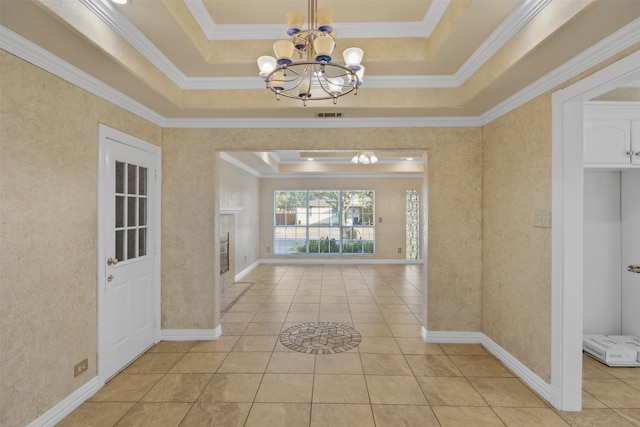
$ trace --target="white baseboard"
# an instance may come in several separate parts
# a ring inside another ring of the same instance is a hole
[[[102,388],[103,385],[100,381],[97,375],[75,391],[28,425],[27,427],[50,427],[54,426]]]
[[[559,407],[559,391],[550,384],[546,382],[503,348],[490,338],[483,333],[479,332],[433,331],[428,331],[423,326],[421,336],[425,342],[434,343],[456,343],[461,344],[465,343],[482,344],[486,350],[499,360],[517,376],[543,398],[557,408]]]
[[[361,258],[357,256],[348,259],[340,258],[311,258],[306,255],[302,256],[292,255],[286,255],[276,258],[263,258],[257,263],[268,264],[332,264],[336,265],[340,264],[347,265],[359,264],[363,265],[368,264],[421,264],[423,260],[390,259],[383,259]]]
[[[235,275],[234,280],[236,282],[238,282],[247,275],[254,269],[260,265],[262,261],[258,260],[253,263],[240,272]]]
[[[163,329],[161,332],[161,341],[171,341],[212,340],[216,340],[220,337],[222,332],[221,325],[219,325],[214,329]]]
[[[422,328],[421,336],[425,342],[434,343],[470,344],[482,344],[483,336],[482,332],[467,332],[445,331],[428,331],[423,326]]]

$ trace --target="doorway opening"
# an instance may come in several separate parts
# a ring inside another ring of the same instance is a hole
[[[564,411],[580,411],[582,407],[582,337],[583,315],[583,258],[584,178],[583,153],[584,102],[613,89],[640,79],[640,52],[636,52],[566,88],[553,94],[552,111],[552,200],[553,212],[552,247],[552,385],[555,394],[552,398],[553,406]]]

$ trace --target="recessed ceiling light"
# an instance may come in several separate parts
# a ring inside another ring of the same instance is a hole
[[[406,158],[407,161],[411,161],[415,160],[411,157]]]
[[[111,0],[113,3],[121,5],[124,5],[129,3],[129,0]]]
[[[314,158],[307,158],[307,161],[314,161]]]

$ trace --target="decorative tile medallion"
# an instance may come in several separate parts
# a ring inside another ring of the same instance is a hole
[[[281,333],[279,339],[284,346],[292,350],[303,353],[312,354],[334,354],[348,351],[358,346],[362,340],[361,334],[353,328],[344,324],[328,322],[307,322],[290,327]]]

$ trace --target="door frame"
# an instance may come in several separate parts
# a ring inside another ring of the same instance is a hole
[[[154,317],[154,344],[160,340],[161,328],[161,224],[162,152],[161,148],[145,141],[99,123],[98,131],[97,203],[97,302],[96,306],[97,314],[97,371],[99,383],[103,384],[110,378],[105,378],[104,371],[104,357],[105,347],[101,333],[103,318],[104,314],[102,308],[105,302],[106,276],[106,261],[107,257],[105,246],[107,237],[105,228],[102,224],[104,220],[104,201],[101,196],[104,192],[106,184],[105,180],[106,150],[107,140],[114,141],[146,152],[154,156],[155,182],[153,210],[155,209],[154,237],[155,241],[154,266],[154,299],[153,303]]]
[[[551,381],[553,406],[564,411],[580,411],[582,407],[582,346],[583,296],[582,284],[583,266],[583,201],[584,181],[583,150],[584,102],[623,84],[640,79],[640,51],[638,51],[571,85],[552,94],[552,298]]]

